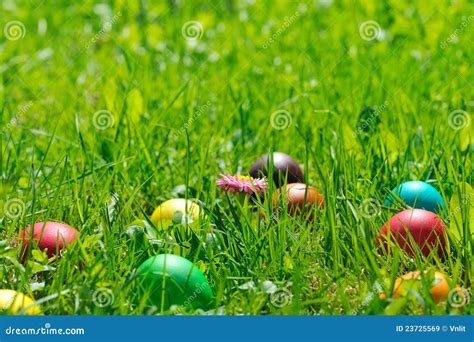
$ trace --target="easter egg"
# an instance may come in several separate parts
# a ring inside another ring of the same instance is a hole
[[[22,314],[33,315],[37,315],[42,313],[38,305],[31,306],[35,303],[33,299],[19,292],[13,290],[5,289],[0,289],[0,311],[9,314],[18,314],[21,310],[26,309]]]
[[[31,226],[27,226],[20,234],[20,239],[23,243],[23,255],[26,255],[29,246],[31,233],[35,244],[39,249],[46,251],[48,258],[58,254],[71,243],[78,238],[79,232],[67,224],[53,221],[49,221],[47,222],[39,222],[34,224],[33,228],[33,232],[31,232]]]
[[[286,202],[288,214],[296,216],[302,213],[305,214],[311,212],[310,218],[314,217],[312,211],[314,207],[324,208],[325,203],[323,196],[314,188],[303,183],[290,183],[292,184],[287,184],[278,189],[273,199],[274,206],[278,207],[279,203]]]
[[[280,152],[273,152],[273,173],[272,177],[275,183],[278,187],[285,183],[295,183],[304,181],[304,176],[299,164],[288,155]],[[268,153],[254,163],[250,169],[249,173],[251,177],[256,178],[268,177],[270,158]]]
[[[180,198],[171,199],[164,202],[156,208],[151,217],[151,220],[155,225],[160,226],[164,222],[171,222],[179,224],[189,224],[199,219],[200,211],[199,205],[189,200],[184,199]]]
[[[392,193],[394,194],[410,207],[415,208],[423,209],[434,212],[438,212],[446,208],[445,203],[440,193],[431,185],[422,181],[409,181],[401,184],[392,190]],[[396,200],[395,200],[393,195],[389,194],[384,204],[391,207]]]
[[[142,291],[148,293],[150,301],[155,305],[166,310],[172,305],[206,309],[213,303],[213,293],[211,288],[205,277],[198,267],[188,260],[182,257],[171,254],[161,254],[148,259],[138,268],[137,273],[138,280]]]
[[[424,271],[424,280],[430,287],[430,292],[435,303],[439,303],[441,301],[447,300],[450,292],[452,289],[448,281],[448,279],[442,272],[434,272]],[[419,291],[421,285],[423,284],[420,270],[414,272],[410,272],[396,279],[395,282],[392,297],[396,298],[412,290]],[[380,298],[385,299],[386,295],[382,294]]]
[[[407,252],[410,256],[414,256],[416,250],[415,245],[419,248],[421,252],[424,256],[428,256],[432,250],[437,250],[439,256],[444,256],[446,249],[446,226],[438,216],[432,212],[421,209],[408,209],[393,216],[380,230],[376,238],[376,245],[383,246],[383,250],[388,251],[388,241],[393,241],[401,248]]]

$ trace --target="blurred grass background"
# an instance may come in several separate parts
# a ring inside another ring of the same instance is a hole
[[[376,256],[372,238],[392,213],[384,208],[372,219],[361,218],[358,207],[367,198],[382,203],[389,190],[408,179],[427,180],[442,192],[451,212],[442,213],[453,235],[450,258],[432,266],[449,274],[455,283],[469,289],[473,272],[472,251],[473,202],[463,200],[472,190],[472,116],[473,4],[467,1],[307,1],[212,1],[201,3],[178,1],[84,1],[80,3],[2,0],[0,22],[4,29],[0,39],[0,97],[2,126],[0,208],[12,197],[25,203],[21,215],[12,220],[4,215],[0,229],[3,245],[0,287],[14,288],[40,298],[57,296],[43,303],[45,314],[94,313],[154,313],[153,309],[129,304],[132,292],[128,279],[145,256],[164,251],[157,244],[132,245],[124,231],[136,219],[145,219],[161,201],[178,196],[172,191],[176,185],[189,184],[188,196],[201,200],[213,213],[203,225],[220,233],[225,248],[216,255],[200,257],[191,251],[183,254],[200,262],[226,313],[353,314],[360,314],[452,312],[449,305],[403,303],[391,311],[376,296],[360,307],[376,283],[397,277],[405,271],[428,267],[433,263],[401,257],[395,262]],[[287,218],[278,223],[266,223],[227,200],[214,186],[220,172],[245,173],[259,156],[271,150],[286,152],[305,165],[308,181],[322,192],[328,205],[321,220],[312,225]],[[21,227],[38,220],[65,221],[80,230],[83,238],[64,259],[48,262],[40,254],[25,266],[18,262],[17,249],[11,244]],[[293,303],[286,308],[274,308],[264,293],[239,290],[239,284],[266,280],[292,287]],[[95,288],[111,288],[115,297],[113,304],[101,309],[90,301]],[[272,114],[279,109],[290,115],[285,128],[272,126]],[[377,23],[376,38],[365,40],[360,28],[369,20]],[[19,21],[20,39],[6,31],[10,22]],[[460,111],[463,121],[459,126],[451,120],[453,111]],[[191,21],[198,32],[192,40],[186,30]],[[117,194],[119,201],[111,203],[111,194]],[[472,313],[472,307],[464,307],[462,313]]]

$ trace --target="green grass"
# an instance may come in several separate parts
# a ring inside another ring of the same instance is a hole
[[[441,270],[458,286],[470,289],[474,272],[473,251],[474,202],[472,198],[473,131],[472,127],[474,36],[473,4],[468,2],[384,1],[285,2],[265,1],[215,1],[201,4],[126,0],[92,2],[4,0],[0,16],[1,27],[16,19],[24,25],[24,37],[14,41],[0,35],[1,162],[0,288],[20,290],[40,301],[43,314],[157,314],[161,308],[148,306],[136,293],[132,273],[146,258],[170,249],[156,241],[164,239],[165,232],[152,226],[145,238],[125,232],[137,220],[147,220],[158,204],[174,196],[201,200],[207,216],[192,227],[193,234],[177,225],[169,230],[181,231],[182,255],[196,262],[204,272],[216,296],[216,308],[227,314],[474,314],[473,304],[457,309],[445,302],[434,304],[426,288],[418,290],[425,303],[421,306],[413,295],[391,301],[379,300],[377,284],[388,294],[396,277],[417,269]],[[392,257],[379,256],[373,242],[379,228],[397,211],[383,207],[369,218],[361,215],[361,204],[371,200],[381,205],[392,187],[409,179],[427,180],[440,190],[449,208],[440,215],[449,227],[450,247],[447,259],[410,258],[400,252]],[[323,194],[327,205],[312,224],[284,213],[274,220],[268,194],[257,211],[241,206],[235,197],[225,195],[214,183],[221,172],[246,174],[254,161],[268,151],[285,151],[304,165],[306,180]],[[80,230],[81,238],[61,259],[49,260],[36,250],[23,265],[15,241],[20,230],[30,223],[48,220],[64,221]],[[365,41],[359,32],[361,23],[374,19],[384,32],[377,40]],[[181,34],[184,23],[197,20],[203,27],[202,37],[190,42]],[[281,306],[264,290],[268,280],[293,297]],[[285,109],[291,115],[290,127],[275,129],[271,124],[272,112]],[[113,123],[104,129],[93,119],[99,110],[110,111]],[[14,198],[25,207],[13,220],[3,209]],[[457,109],[471,124],[454,130],[450,114]],[[203,247],[208,230],[215,232],[221,248]],[[93,304],[97,288],[110,300],[103,306]],[[252,280],[256,285],[255,291],[239,288]],[[177,195],[172,191],[178,185],[188,186]]]

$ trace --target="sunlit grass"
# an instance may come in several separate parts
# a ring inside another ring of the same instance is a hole
[[[391,301],[379,299],[380,292],[391,294],[396,278],[409,271],[429,269],[442,271],[459,287],[470,289],[474,270],[473,253],[472,138],[473,54],[472,4],[462,1],[452,6],[447,3],[318,2],[228,1],[201,4],[141,1],[78,2],[2,2],[1,26],[18,19],[25,27],[24,37],[16,40],[0,37],[1,171],[0,208],[4,209],[8,200],[17,199],[25,205],[19,216],[11,217],[3,209],[0,227],[0,288],[18,290],[40,301],[43,314],[160,314],[160,307],[150,307],[134,285],[134,270],[150,256],[172,250],[194,261],[203,270],[215,293],[218,312],[240,314],[473,314],[472,304],[455,308],[446,301],[436,304],[424,287],[416,295]],[[378,254],[374,241],[379,228],[403,206],[388,208],[382,204],[392,188],[412,178],[428,181],[442,193],[449,210],[440,214],[449,228],[449,256],[444,259],[411,258],[398,252],[389,257]],[[326,206],[312,223],[283,213],[274,216],[272,200],[274,185],[255,209],[244,205],[214,186],[220,173],[245,174],[256,159],[272,150],[288,153],[303,165],[307,182],[324,195]],[[15,241],[21,228],[35,221],[59,220],[79,229],[82,238],[58,260],[49,260],[36,250],[23,265]],[[149,219],[156,205],[175,196],[199,200],[206,214],[188,230],[181,227],[155,227]],[[374,19],[380,27],[380,36],[369,41],[360,36],[360,24]],[[195,20],[202,25],[202,35],[190,40],[183,32],[183,24]],[[280,306],[266,289],[264,281],[272,281],[289,299]],[[271,124],[272,113],[278,110],[288,111],[291,120],[281,128]],[[361,215],[361,203],[374,203],[377,209],[372,215]],[[458,109],[468,122],[457,126],[449,114]],[[93,302],[98,289],[111,298],[103,306]],[[170,232],[181,246],[162,245]],[[211,230],[217,242],[213,248],[206,238]],[[255,289],[241,288],[252,281]]]

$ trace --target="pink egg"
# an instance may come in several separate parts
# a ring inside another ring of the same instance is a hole
[[[444,256],[446,249],[446,226],[438,216],[432,212],[421,209],[407,209],[393,216],[380,230],[376,238],[376,244],[383,247],[382,251],[388,251],[388,241],[393,241],[411,256],[414,256],[416,245],[424,256],[428,256],[432,250],[436,249],[439,256]]]
[[[39,222],[34,224],[33,231],[33,239],[35,242],[34,246],[38,246],[39,249],[46,251],[48,257],[58,255],[60,251],[73,242],[79,235],[79,231],[64,223],[50,221],[48,222]],[[31,226],[27,226],[20,234],[20,240],[23,244],[23,256],[25,256],[28,249],[31,235]]]

